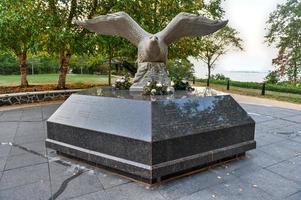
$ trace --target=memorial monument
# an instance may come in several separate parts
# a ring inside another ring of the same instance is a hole
[[[90,30],[109,35],[116,35],[126,38],[138,47],[138,69],[131,91],[123,90],[116,90],[112,87],[103,87],[93,88],[70,96],[62,105],[47,121],[47,133],[46,146],[56,150],[60,153],[82,159],[96,164],[102,167],[141,181],[151,184],[219,162],[243,155],[247,151],[256,147],[254,139],[255,125],[254,121],[231,96],[208,89],[197,89],[193,91],[176,91],[171,95],[142,95],[142,91],[148,81],[155,80],[163,84],[170,86],[166,65],[168,45],[181,37],[205,35],[214,32],[226,25],[227,21],[221,22],[213,21],[200,16],[184,13],[177,15],[163,31],[153,35],[143,30],[130,16],[123,12],[119,12],[76,23]]]
[[[113,35],[122,37],[128,40],[138,48],[138,56],[137,60],[138,64],[138,70],[132,83],[134,83],[130,89],[132,91],[142,91],[147,82],[154,80],[163,84],[170,86],[170,81],[168,77],[166,64],[168,53],[168,46],[182,37],[197,36],[203,36],[214,32],[220,29],[226,25],[227,21],[220,22],[211,20],[204,17],[184,12],[179,14],[161,31],[155,34],[148,33],[144,30],[125,12],[119,12],[112,14],[104,15],[91,19],[75,22],[79,25],[91,31],[106,35]]]

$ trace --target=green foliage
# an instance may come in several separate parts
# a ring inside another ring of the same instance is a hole
[[[4,54],[0,54],[0,74],[4,75],[8,75],[19,74],[19,66],[17,61],[14,55],[10,53],[2,53]]]
[[[214,80],[227,80],[231,79],[225,76],[226,75],[221,74],[217,73],[219,74],[212,75],[211,79],[212,78]]]
[[[208,67],[213,68],[217,60],[223,55],[232,50],[243,50],[242,44],[242,40],[238,36],[239,33],[234,29],[229,27],[224,27],[224,28],[217,32],[210,35],[204,37],[200,40],[198,40],[198,44],[199,48],[198,58],[202,61],[207,64]]]
[[[273,71],[269,72],[269,74],[265,77],[265,81],[268,83],[275,84],[279,82],[279,76],[277,72],[278,71]]]
[[[192,64],[186,59],[176,59],[172,60],[169,60],[167,65],[168,67],[169,76],[173,82],[180,80],[178,81],[180,81],[184,79],[188,80],[192,78],[193,77],[194,69]]]
[[[173,88],[174,86],[175,90],[185,90],[189,88],[190,88],[189,82],[186,80],[189,80],[193,78],[194,69],[192,64],[186,59],[177,59],[173,60],[169,60],[168,62],[168,66],[169,76],[173,82],[174,83]]]
[[[289,80],[295,83],[300,79],[301,67],[301,39],[300,35],[301,27],[301,0],[289,0],[285,3],[277,6],[276,10],[270,14],[269,20],[267,22],[267,29],[266,42],[270,45],[275,45],[278,50],[278,55],[274,60],[273,58],[273,63],[282,76],[288,75]]]
[[[301,87],[299,87],[289,84],[275,84],[267,83],[265,87],[266,87],[266,90],[271,91],[288,93],[297,94],[301,94]],[[262,88],[262,83],[251,82],[247,82],[231,81],[230,84],[232,86],[244,88],[258,89],[261,90]],[[227,85],[227,81],[223,80],[211,80],[211,83],[214,84],[223,85]],[[201,82],[206,82],[206,80],[202,79],[197,80]]]
[[[44,18],[43,13],[43,9],[44,4],[39,0],[32,1],[16,0],[1,0],[0,3],[0,48],[13,52],[16,55],[22,54],[21,53],[26,50],[30,50],[35,51],[37,46],[37,42],[39,41],[40,37],[43,32],[45,28],[45,24],[43,22]]]

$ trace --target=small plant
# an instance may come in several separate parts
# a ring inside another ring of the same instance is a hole
[[[194,90],[186,79],[182,79],[184,80],[175,80],[172,85],[173,85],[174,89],[177,90],[185,90],[192,91]]]
[[[143,89],[143,95],[164,95],[171,94],[172,92],[169,87],[160,83],[157,83],[159,82],[153,80],[153,81],[148,82],[146,86]]]
[[[115,81],[115,88],[118,90],[127,90],[131,87],[132,83],[131,84],[130,79],[128,75],[124,76],[120,78]]]

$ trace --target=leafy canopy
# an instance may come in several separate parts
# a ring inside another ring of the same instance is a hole
[[[269,20],[267,22],[267,29],[266,42],[270,45],[275,45],[278,50],[278,56],[273,60],[273,64],[278,68],[282,75],[287,75],[295,82],[297,81],[297,77],[301,70],[301,13],[301,0],[288,0],[287,2],[281,5],[278,5],[276,10],[270,14]]]
[[[44,17],[42,9],[45,6],[43,2],[38,0],[33,1],[21,0],[1,0],[0,3],[0,48],[15,53],[15,55],[18,55],[25,51],[30,50],[35,51],[40,37],[41,33],[43,33],[45,27],[43,21],[44,21]]]

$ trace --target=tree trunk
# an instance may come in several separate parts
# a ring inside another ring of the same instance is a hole
[[[61,51],[59,57],[60,65],[59,72],[59,76],[57,88],[60,89],[65,89],[66,87],[66,78],[68,70],[69,63],[71,58],[72,54],[70,50],[66,50],[68,51]]]
[[[21,54],[17,55],[19,61],[20,77],[21,81],[20,79],[20,86],[22,87],[26,87],[28,86],[27,75],[27,68],[26,64],[27,56],[27,50],[24,50]]]
[[[208,72],[207,83],[207,87],[211,86],[210,85],[211,69],[211,67],[208,63],[207,68],[208,66]]]
[[[108,77],[108,83],[110,87],[111,85],[111,75],[112,61],[112,57],[113,57],[112,53],[112,49],[110,46],[110,50],[109,55],[110,53],[109,58],[109,62]]]
[[[293,83],[296,84],[297,82],[298,71],[297,68],[297,63],[295,62],[293,70]]]

